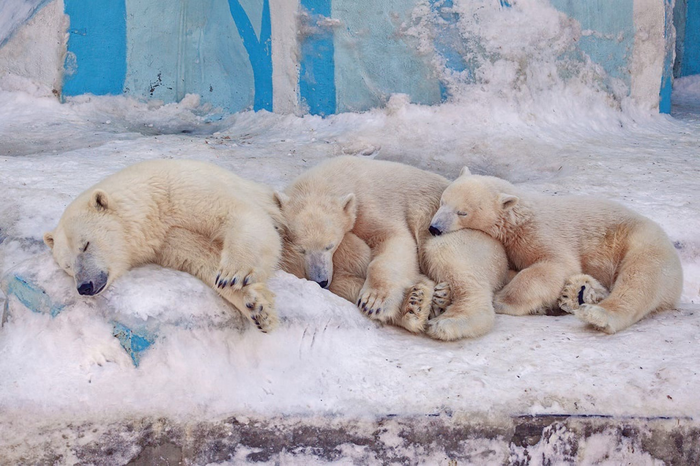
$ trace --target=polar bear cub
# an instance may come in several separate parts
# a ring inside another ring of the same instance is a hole
[[[682,291],[682,269],[679,257],[667,235],[656,223],[614,202],[575,196],[552,197],[528,194],[504,180],[492,177],[472,175],[465,166],[458,178],[443,193],[440,207],[432,220],[430,230],[436,235],[466,228],[483,231],[504,244],[510,263],[520,272],[496,295],[495,304],[498,312],[514,315],[539,313],[555,305],[566,283],[569,289],[563,302],[568,303],[577,292],[577,302],[567,307],[580,319],[607,333],[615,333],[638,321],[651,312],[675,307]],[[598,294],[598,298],[585,296],[585,283]],[[604,298],[597,304],[589,303]]]
[[[437,209],[441,193],[449,182],[441,176],[399,163],[345,156],[328,160],[298,177],[283,193],[278,193],[277,198],[287,226],[290,244],[302,256],[304,275],[325,288],[333,285],[334,264],[347,235],[351,234],[367,244],[371,252],[365,279],[356,301],[361,311],[371,319],[396,324],[414,333],[425,331],[433,338],[445,340],[479,336],[489,331],[494,324],[493,292],[501,287],[507,278],[507,259],[501,243],[480,232],[466,231],[449,238],[431,238],[428,229],[430,220]],[[434,297],[443,299],[444,290],[439,288],[435,294],[432,279],[448,282],[452,289],[451,302],[444,313],[428,321],[431,308],[416,303],[431,303]],[[421,273],[421,269],[428,271],[430,279]],[[409,312],[412,307],[421,309],[416,313]]]
[[[51,249],[56,262],[69,274],[74,277],[78,294],[95,296],[132,267],[148,263],[155,263],[189,272],[209,285],[248,317],[264,332],[276,327],[277,319],[273,302],[274,296],[264,283],[277,266],[281,256],[282,242],[278,231],[282,224],[282,219],[271,190],[209,163],[183,160],[154,160],[133,165],[105,179],[78,196],[65,210],[56,229],[44,235],[44,241]]]

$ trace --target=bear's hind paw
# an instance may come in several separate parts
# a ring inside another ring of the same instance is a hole
[[[592,304],[584,304],[574,311],[575,316],[599,330],[612,335],[616,330],[613,325],[610,313],[604,308],[600,306]]]
[[[576,309],[585,304],[597,304],[607,297],[609,294],[608,290],[594,278],[585,274],[579,274],[570,277],[564,287],[558,300],[558,306],[564,311],[570,313],[574,313]]]

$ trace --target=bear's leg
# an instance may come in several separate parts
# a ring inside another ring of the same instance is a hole
[[[583,304],[597,304],[609,295],[608,290],[597,280],[590,275],[582,274],[578,274],[569,278],[564,287],[558,300],[559,308],[565,312],[572,313]]]
[[[408,231],[388,234],[388,238],[373,249],[374,258],[368,268],[367,279],[361,291],[358,306],[368,317],[384,322],[393,321],[398,317],[405,294],[410,287],[417,283],[420,275],[418,264],[417,247],[413,238]]]
[[[225,222],[220,233],[223,244],[218,269],[213,273],[214,285],[220,289],[229,288],[237,291],[250,284],[266,281],[280,262],[282,246],[282,240],[274,225],[273,220],[263,212],[254,211],[250,208],[240,207],[231,209],[236,212],[234,217]]]
[[[562,262],[552,261],[540,261],[518,272],[515,276],[496,296],[494,304],[497,313],[517,316],[533,314],[542,314],[557,305],[557,301],[568,277],[572,276],[580,272],[575,265],[568,265]]]
[[[440,301],[434,299],[437,316],[431,318],[428,322],[426,333],[433,338],[443,340],[452,340],[483,335],[493,327],[495,314],[492,302],[494,290],[499,289],[507,279],[507,260],[505,252],[501,244],[483,233],[471,230],[460,230],[455,232],[430,239],[423,246],[421,252],[421,265],[430,278],[450,285],[436,287],[435,294],[441,293]],[[446,305],[446,309],[442,313],[440,308]]]
[[[597,304],[584,304],[573,312],[581,320],[604,332],[611,334],[624,329],[635,323],[653,311],[671,308],[675,305],[682,289],[682,268],[677,255],[670,244],[664,249],[664,244],[656,244],[644,245],[628,252],[621,264],[617,278],[608,297]]]
[[[216,286],[213,278],[220,261],[220,243],[212,242],[209,238],[182,228],[171,228],[157,256],[157,263],[162,266],[172,268],[192,274],[214,289],[225,299],[256,324],[260,330],[266,332],[274,328],[277,323],[277,318],[274,308],[274,295],[262,284],[251,285],[239,290],[228,288],[221,289]]]
[[[361,239],[352,233],[347,233],[333,256],[333,263],[334,271],[329,290],[335,294],[344,298],[353,303],[357,303],[360,295],[360,291],[364,285],[366,279],[368,267],[371,260],[371,251],[368,245]]]

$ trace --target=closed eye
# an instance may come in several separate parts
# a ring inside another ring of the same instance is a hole
[[[86,252],[90,244],[89,240],[85,245],[82,251],[82,252]]]
[[[458,211],[457,214],[459,216],[463,217],[468,215],[467,212],[462,211]]]
[[[334,245],[332,244],[328,245],[325,249],[325,251],[331,251],[329,250],[333,249]]]

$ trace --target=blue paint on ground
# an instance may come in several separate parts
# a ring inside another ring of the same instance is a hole
[[[124,0],[65,0],[65,12],[70,18],[68,49],[65,66],[66,70],[62,94],[71,96],[89,93],[97,95],[114,94],[122,94],[126,73],[126,9]]]
[[[246,12],[238,0],[228,0],[230,11],[247,52],[253,69],[255,90],[254,101],[254,110],[265,110],[272,111],[273,92],[272,83],[271,33],[271,22],[269,0],[264,0],[260,33],[259,39]]]
[[[139,366],[142,353],[150,347],[155,341],[156,335],[146,331],[134,330],[121,323],[116,321],[112,321],[113,330],[113,334],[119,341],[121,345],[130,356],[135,367]]]
[[[324,17],[331,18],[331,0],[301,0],[301,6],[309,16],[310,28],[314,31],[302,40],[301,47],[299,86],[300,96],[302,103],[308,106],[309,113],[315,115],[330,115],[336,112],[335,53],[332,28],[320,26],[318,22]]]
[[[681,66],[681,71],[680,76],[686,76],[700,74],[700,0],[688,0],[687,4],[685,34],[683,50],[683,60]]]
[[[23,305],[31,311],[37,313],[47,314],[54,318],[57,315],[64,309],[64,305],[58,303],[54,303],[46,292],[41,287],[18,275],[12,275],[5,284],[7,297],[13,296],[19,300]]]

